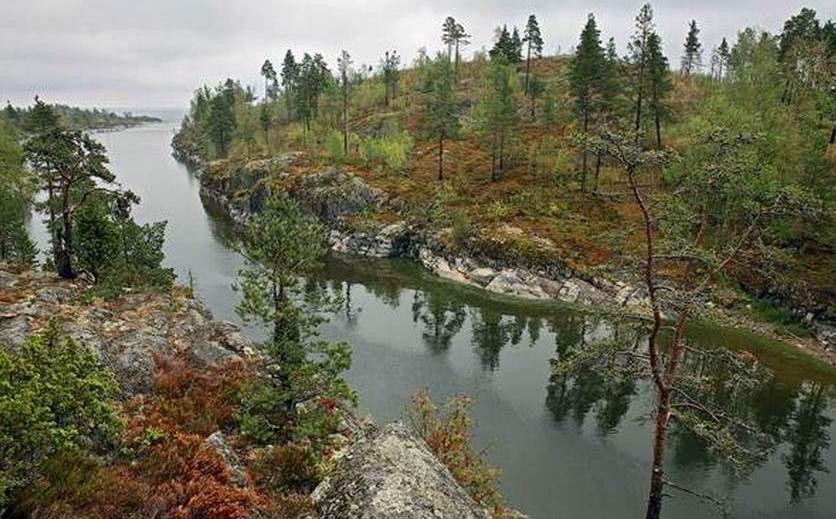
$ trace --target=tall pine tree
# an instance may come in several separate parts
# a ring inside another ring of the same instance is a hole
[[[698,71],[702,64],[702,46],[699,40],[699,29],[694,19],[689,23],[689,30],[684,45],[684,51],[681,62],[681,67],[684,74],[689,75]]]
[[[635,139],[638,140],[641,126],[643,104],[647,80],[649,54],[648,49],[648,40],[654,31],[652,6],[648,3],[643,5],[636,19],[636,25],[633,37],[628,45],[630,56],[630,63],[632,67],[632,77],[635,102],[635,116],[634,123]]]
[[[583,133],[587,134],[594,113],[600,105],[603,83],[606,73],[607,64],[600,40],[600,33],[593,14],[589,14],[586,24],[580,36],[580,41],[570,66],[569,77],[570,91],[574,99],[575,108],[580,119]],[[585,192],[588,167],[588,152],[584,147],[582,159],[582,166],[581,189]]]
[[[648,42],[648,80],[649,107],[653,115],[656,135],[656,148],[660,150],[662,146],[661,127],[661,120],[667,110],[665,99],[672,88],[668,61],[663,53],[661,39],[655,32],[650,35]]]
[[[455,138],[458,134],[460,125],[459,120],[459,108],[455,98],[453,87],[453,78],[454,72],[449,57],[439,54],[436,58],[426,69],[424,80],[424,93],[427,99],[425,110],[426,129],[429,135],[438,141],[438,180],[443,180],[444,168],[444,144],[446,139]]]
[[[529,94],[529,80],[531,60],[532,56],[541,58],[544,44],[539,26],[535,15],[531,14],[528,19],[524,32],[524,36],[523,41],[527,47],[526,57],[525,86],[525,92]]]

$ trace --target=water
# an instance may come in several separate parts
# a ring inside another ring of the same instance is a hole
[[[611,322],[556,305],[524,303],[488,297],[478,291],[438,281],[404,260],[352,261],[330,260],[321,278],[347,295],[350,304],[322,330],[326,338],[346,340],[353,345],[354,364],[347,377],[360,396],[360,409],[382,422],[402,417],[410,394],[425,386],[439,399],[462,393],[474,397],[475,445],[488,448],[490,461],[502,468],[502,489],[510,504],[538,518],[635,518],[643,515],[649,469],[650,429],[644,418],[653,398],[646,385],[615,385],[597,373],[586,373],[568,380],[551,379],[549,362],[567,348],[611,334]],[[782,443],[747,479],[738,479],[689,435],[675,429],[670,440],[669,478],[680,485],[731,497],[737,518],[831,518],[836,516],[836,452],[829,443],[836,432],[833,380],[795,359],[778,354],[768,342],[742,333],[701,327],[690,331],[695,340],[755,351],[777,376],[757,389],[745,403],[747,411]],[[238,321],[234,311],[236,293],[230,288],[242,260],[225,245],[234,232],[224,219],[203,207],[198,195],[199,182],[171,157],[169,145],[175,121],[98,135],[109,151],[113,170],[122,183],[142,197],[142,204],[134,211],[138,222],[168,220],[166,259],[184,283],[191,271],[198,296],[208,304],[217,318]],[[717,518],[718,509],[693,497],[679,494],[664,503],[665,518]],[[43,232],[35,224],[32,230],[43,244]]]

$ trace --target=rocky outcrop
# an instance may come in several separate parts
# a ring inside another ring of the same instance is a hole
[[[240,487],[246,486],[247,482],[245,470],[237,454],[228,443],[223,433],[218,430],[203,441],[203,446],[214,451],[222,458],[236,484]]]
[[[386,426],[370,438],[357,442],[341,459],[333,474],[316,488],[312,496],[322,517],[336,519],[489,519],[489,514],[470,498],[448,471],[432,454],[422,439],[404,425],[397,422]]]
[[[250,357],[257,354],[253,343],[233,324],[213,320],[204,305],[177,290],[170,294],[132,294],[109,301],[82,302],[81,296],[86,286],[82,280],[66,281],[47,273],[32,271],[15,274],[0,271],[0,343],[0,347],[16,348],[29,336],[52,322],[67,336],[75,339],[89,347],[103,364],[115,374],[125,398],[153,391],[153,380],[159,356],[185,355],[203,365],[213,364],[226,359]]]

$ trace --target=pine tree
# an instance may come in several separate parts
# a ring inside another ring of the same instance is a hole
[[[689,30],[684,45],[684,52],[681,63],[683,72],[687,75],[694,73],[702,66],[702,47],[698,36],[700,31],[694,19],[689,23]]]
[[[460,47],[468,45],[470,36],[465,30],[463,26],[452,17],[447,17],[443,25],[442,40],[444,44],[448,46],[448,56],[450,60],[455,62],[455,69],[454,67],[456,82],[458,79],[460,60]]]
[[[452,63],[453,57],[453,50],[456,42],[457,24],[456,20],[452,16],[448,16],[445,20],[442,26],[442,42],[447,46],[448,57]]]
[[[267,103],[261,104],[261,109],[259,115],[259,122],[264,133],[265,137],[265,144],[268,151],[270,146],[269,135],[269,131],[271,123],[270,107]]]
[[[539,78],[536,74],[532,74],[529,84],[528,91],[528,95],[530,99],[530,109],[532,122],[536,120],[536,99],[544,93],[546,88],[545,82]]]
[[[527,44],[525,82],[525,92],[529,94],[529,83],[530,65],[532,56],[541,58],[544,45],[539,26],[535,15],[531,14],[528,19],[524,32],[523,42]]]
[[[340,80],[342,92],[343,107],[342,112],[343,131],[344,151],[347,157],[348,151],[348,108],[349,86],[349,73],[351,69],[352,60],[350,54],[344,49],[338,59],[338,69],[340,73]]]
[[[496,33],[496,40],[492,48],[489,53],[492,60],[497,59],[501,59],[508,63],[512,62],[511,56],[513,43],[512,44],[511,36],[507,28],[507,25],[503,25],[502,28],[497,28]]]
[[[491,180],[497,181],[504,172],[505,164],[505,153],[509,136],[517,124],[517,109],[515,97],[516,85],[516,77],[513,67],[502,57],[497,57],[493,62],[488,81],[487,90],[484,101],[480,107],[480,125],[483,131],[489,135],[491,140],[492,157]]]
[[[265,80],[264,98],[265,102],[269,98],[273,98],[275,89],[272,89],[270,85],[275,85],[277,77],[275,69],[269,59],[266,59],[261,68],[261,74]]]
[[[576,110],[581,120],[583,134],[588,133],[591,120],[594,113],[600,106],[603,82],[606,72],[607,64],[600,41],[600,34],[593,14],[589,14],[586,24],[580,36],[580,41],[570,66],[569,79],[570,92],[574,98]],[[583,151],[582,167],[581,190],[585,192],[588,167],[588,154],[585,147]]]
[[[443,180],[444,162],[443,158],[445,140],[457,136],[460,128],[459,117],[459,108],[455,98],[453,87],[453,71],[449,57],[439,55],[426,69],[424,81],[424,91],[427,99],[425,119],[427,126],[427,131],[432,137],[437,139],[439,144],[438,157],[438,180]]]
[[[386,50],[380,65],[385,86],[385,105],[389,106],[391,100],[393,100],[396,94],[397,86],[399,75],[400,57],[395,50],[390,51]]]
[[[728,42],[725,37],[722,40],[720,45],[717,50],[717,77],[720,81],[725,77],[730,63],[731,54]]]
[[[296,91],[297,111],[304,121],[306,131],[310,131],[312,122],[316,117],[320,97],[329,80],[334,81],[321,54],[317,53],[312,57],[306,52],[299,67],[298,84]]]
[[[520,36],[518,28],[514,27],[511,37],[511,45],[509,51],[508,57],[509,63],[514,64],[519,64],[522,60],[523,42]]]
[[[628,45],[633,76],[633,86],[635,98],[635,121],[634,128],[636,141],[638,139],[641,126],[642,113],[647,77],[648,59],[649,59],[647,46],[649,37],[654,31],[652,7],[648,4],[644,4],[636,18],[636,27],[632,38]]]
[[[672,89],[668,61],[663,53],[661,39],[654,31],[648,39],[648,52],[649,106],[653,114],[656,134],[656,148],[660,150],[662,146],[661,129],[661,118],[666,112],[665,98]]]
[[[299,67],[291,50],[287,49],[282,65],[281,75],[288,112],[288,118],[292,120],[293,114],[293,108],[295,101],[296,93],[295,91],[299,76]]]
[[[90,198],[92,193],[116,192],[111,188],[116,178],[107,166],[108,160],[104,146],[89,135],[78,131],[69,131],[53,126],[38,134],[26,142],[24,149],[27,162],[48,190],[46,205],[49,209],[53,254],[56,271],[62,278],[72,279],[79,275],[75,264],[76,250],[74,239],[77,235],[74,226],[76,213]],[[56,217],[56,211],[61,217]]]

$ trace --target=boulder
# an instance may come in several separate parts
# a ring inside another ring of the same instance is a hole
[[[217,431],[205,439],[203,444],[205,448],[213,450],[218,453],[225,463],[232,476],[234,481],[239,487],[243,487],[247,485],[246,474],[238,456],[229,444],[222,432]]]
[[[341,459],[333,474],[319,485],[312,495],[321,516],[334,519],[489,519],[488,513],[469,497],[443,464],[434,457],[422,439],[402,423],[395,422],[384,427],[371,438],[357,442]]]
[[[153,379],[157,370],[156,357],[173,354],[174,350],[165,338],[161,336],[152,329],[146,328],[126,333],[111,340],[102,346],[101,359],[104,365],[113,371],[123,390],[123,394],[129,397],[137,394],[150,393],[153,389]]]
[[[502,269],[491,281],[485,288],[490,291],[503,294],[532,299],[545,299],[549,298],[548,293],[542,287],[539,279],[518,269]]]
[[[487,285],[496,277],[497,273],[494,269],[487,267],[479,267],[481,268],[476,268],[468,272],[467,275],[469,279],[483,287]]]

